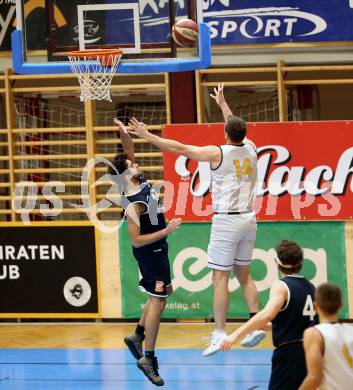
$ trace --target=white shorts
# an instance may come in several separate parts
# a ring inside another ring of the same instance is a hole
[[[208,267],[214,269],[230,271],[234,264],[239,265],[250,265],[254,245],[256,237],[256,232],[257,228],[255,211],[249,213],[233,215],[221,214],[215,214],[212,219],[212,224],[210,240],[208,248]]]

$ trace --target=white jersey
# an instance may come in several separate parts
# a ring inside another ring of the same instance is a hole
[[[222,159],[220,165],[215,169],[211,169],[212,182],[211,186],[212,194],[212,204],[214,211],[219,213],[234,212],[244,212],[253,210],[253,204],[256,190],[255,187],[257,176],[257,154],[253,147],[248,142],[241,145],[224,145],[220,146],[222,154]]]
[[[321,334],[324,341],[324,371],[323,380],[319,390],[351,390],[353,387],[353,326],[346,324],[338,324],[325,323],[314,326]]]

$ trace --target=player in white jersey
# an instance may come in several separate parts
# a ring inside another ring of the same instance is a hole
[[[215,214],[212,220],[211,236],[208,251],[208,266],[213,269],[214,303],[215,330],[212,334],[209,347],[203,352],[203,356],[208,356],[219,351],[221,341],[226,337],[225,326],[229,300],[228,284],[230,271],[233,270],[241,286],[251,317],[259,311],[258,296],[256,288],[249,271],[253,248],[256,236],[256,218],[253,206],[257,176],[257,157],[255,144],[246,139],[246,124],[241,118],[234,116],[225,101],[223,93],[223,85],[219,85],[212,96],[221,108],[225,118],[225,133],[226,144],[221,146],[212,145],[203,147],[183,144],[174,140],[164,139],[148,132],[147,126],[134,118],[130,120],[129,124],[134,134],[162,149],[199,161],[206,161],[210,163],[212,179],[212,203]],[[265,336],[265,331],[259,330],[251,333],[244,340],[242,345],[249,347],[257,345]]]
[[[341,290],[336,286],[328,283],[324,283],[317,288],[315,296],[315,309],[319,317],[320,324],[306,330],[304,334],[304,345],[307,368],[307,376],[298,390],[351,390],[353,387],[353,325],[339,323],[337,314],[342,304]]]
[[[229,299],[228,285],[229,279],[229,271],[233,270],[240,284],[251,318],[259,311],[258,294],[254,283],[250,275],[250,266],[254,244],[256,237],[256,217],[253,204],[256,193],[257,169],[257,156],[255,143],[246,138],[246,124],[241,118],[235,117],[226,102],[223,91],[223,84],[220,84],[211,95],[221,109],[225,120],[225,129],[227,144],[220,147],[222,152],[222,160],[219,167],[211,169],[213,206],[215,213],[212,220],[212,226],[210,242],[208,249],[208,266],[213,269],[215,330],[212,334],[211,342],[208,348],[204,351],[203,355],[208,356],[218,351],[221,342],[225,336],[225,325]],[[265,332],[261,330],[255,330],[246,336],[241,345],[245,347],[255,347],[265,336]]]

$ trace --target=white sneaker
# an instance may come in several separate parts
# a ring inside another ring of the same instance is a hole
[[[258,345],[266,336],[266,332],[262,330],[255,330],[247,335],[242,341],[240,344],[243,347],[254,347]]]
[[[224,332],[218,332],[214,331],[211,336],[206,337],[202,338],[208,342],[206,343],[210,343],[209,347],[203,351],[202,356],[207,357],[219,352],[221,343],[227,336],[228,335]]]

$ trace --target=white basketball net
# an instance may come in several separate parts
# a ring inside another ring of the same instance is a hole
[[[94,100],[107,100],[111,102],[110,89],[114,73],[115,74],[121,58],[123,54],[120,53],[116,54],[112,54],[104,55],[104,60],[101,61],[96,55],[92,56],[88,54],[84,56],[69,55],[68,57],[70,61],[72,72],[78,76],[81,90],[80,100],[85,101],[89,99]]]

